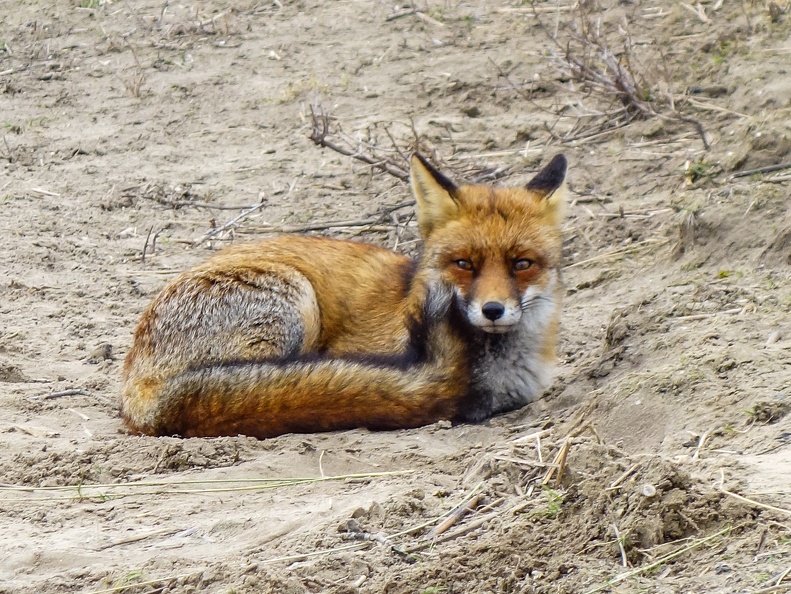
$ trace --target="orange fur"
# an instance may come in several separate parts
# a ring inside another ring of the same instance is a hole
[[[242,433],[263,438],[289,432],[309,432],[361,427],[384,429],[419,426],[441,419],[477,420],[524,404],[539,396],[551,377],[559,309],[560,224],[565,160],[558,156],[526,188],[458,187],[416,155],[412,161],[412,186],[418,202],[418,222],[426,243],[418,263],[377,246],[322,238],[285,236],[227,249],[172,281],[155,299],[141,318],[123,368],[122,415],[130,430],[153,435],[212,436]]]

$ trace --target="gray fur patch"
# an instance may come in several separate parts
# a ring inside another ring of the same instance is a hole
[[[299,352],[302,347],[305,330],[299,305],[307,289],[312,295],[312,289],[306,279],[298,278],[287,281],[279,277],[260,274],[242,279],[230,278],[218,280],[198,277],[183,281],[173,293],[156,305],[154,326],[156,357],[160,361],[169,359],[175,354],[181,363],[192,361],[204,363],[215,361],[227,361],[236,357],[241,359],[283,357]]]
[[[503,335],[484,335],[476,337],[472,349],[473,355],[471,397],[464,415],[466,420],[479,421],[497,413],[519,408],[537,399],[550,384],[554,376],[554,370],[543,358],[541,352],[544,345],[544,338],[558,305],[555,295],[557,279],[554,275],[552,281],[543,293],[531,296],[529,301],[522,303],[523,314],[516,328]]]

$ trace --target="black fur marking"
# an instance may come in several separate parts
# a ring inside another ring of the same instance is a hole
[[[494,412],[494,398],[490,392],[470,386],[467,394],[459,403],[457,415],[452,421],[456,422],[480,422],[493,416]],[[506,334],[490,334],[473,327],[465,321],[463,328],[470,359],[470,364],[474,369],[476,353],[487,353],[491,356],[510,348],[508,341],[510,337]]]
[[[330,357],[320,352],[310,353],[293,353],[278,357],[250,359],[238,359],[223,361],[213,361],[197,364],[188,368],[187,372],[197,372],[213,368],[225,368],[229,369],[263,365],[269,365],[275,367],[284,367],[294,364],[307,364],[331,361],[346,361],[364,364],[379,368],[405,370],[427,360],[429,355],[426,343],[428,328],[428,321],[411,319],[408,323],[409,342],[404,352],[389,354],[358,354],[352,353],[339,357]]]
[[[396,369],[405,370],[422,361],[421,353],[415,351],[410,345],[405,352],[381,355],[350,354],[339,357],[331,357],[318,353],[297,354],[281,357],[254,359],[239,359],[223,361],[206,362],[189,367],[186,372],[199,372],[210,369],[223,368],[229,369],[250,367],[266,365],[274,367],[285,367],[296,364],[309,364],[333,361],[344,361],[358,363],[385,369]]]
[[[453,196],[455,191],[457,190],[457,186],[454,182],[434,168],[423,156],[416,152],[415,155],[434,178],[440,186]]]
[[[558,154],[551,160],[549,164],[536,175],[527,185],[527,189],[544,193],[549,195],[560,187],[565,179],[567,167],[567,160],[564,155]]]
[[[419,260],[411,259],[406,265],[401,268],[399,272],[401,275],[403,282],[404,291],[403,296],[406,297],[411,292],[414,279],[420,265]]]

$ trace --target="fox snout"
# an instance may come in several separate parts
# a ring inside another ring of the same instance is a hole
[[[514,328],[521,318],[522,314],[520,304],[514,300],[474,299],[465,308],[465,313],[470,324],[488,333],[504,333]]]

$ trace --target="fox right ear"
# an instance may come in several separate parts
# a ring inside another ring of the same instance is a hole
[[[458,215],[459,207],[454,197],[457,187],[452,181],[430,165],[427,160],[417,153],[414,153],[411,158],[410,177],[412,189],[417,202],[418,226],[423,237],[427,237],[433,230],[444,225]]]

